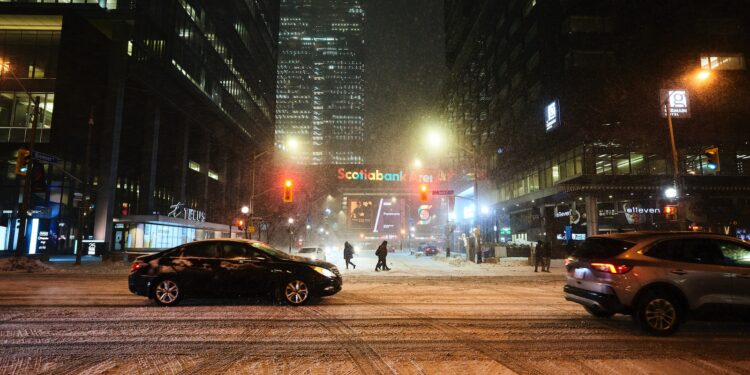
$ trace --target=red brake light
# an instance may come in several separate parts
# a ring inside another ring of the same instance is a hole
[[[605,272],[613,274],[623,274],[629,272],[632,268],[631,266],[622,264],[602,263],[591,263],[591,267],[596,271]]]
[[[147,266],[149,264],[140,261],[136,261],[131,265],[130,270],[131,273],[136,271]]]

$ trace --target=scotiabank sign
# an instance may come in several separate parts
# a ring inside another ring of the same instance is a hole
[[[430,183],[434,181],[433,175],[420,173],[412,171],[411,172],[407,171],[406,173],[401,169],[370,169],[366,168],[350,169],[342,167],[337,168],[337,180],[361,181],[384,182],[419,182]]]

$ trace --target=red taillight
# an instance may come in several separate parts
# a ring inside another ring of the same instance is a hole
[[[140,261],[136,261],[131,265],[130,270],[131,273],[136,271],[147,266],[149,264]]]
[[[631,266],[622,264],[602,263],[591,263],[591,267],[596,271],[605,272],[613,274],[623,274],[629,272],[632,268]]]

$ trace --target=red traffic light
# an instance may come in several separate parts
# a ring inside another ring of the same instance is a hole
[[[283,194],[282,198],[284,203],[289,203],[293,202],[293,191],[292,189],[293,183],[291,179],[286,179],[284,183],[283,190]]]
[[[429,198],[429,194],[428,187],[426,184],[421,184],[419,193],[420,197],[420,201],[424,203],[424,202],[428,202]]]

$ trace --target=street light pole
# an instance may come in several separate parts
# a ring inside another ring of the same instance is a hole
[[[26,243],[26,228],[28,216],[27,212],[29,208],[30,199],[31,167],[24,177],[24,185],[22,203],[18,213],[19,223],[18,242],[17,240],[15,255],[18,257],[22,256],[25,251]],[[10,63],[4,60],[0,60],[0,78],[7,71],[26,94],[30,104],[33,100],[34,105],[32,116],[32,121],[31,138],[29,142],[28,151],[32,158],[34,150],[37,126],[38,122],[40,98],[38,95],[33,99],[31,94],[10,68]]]

